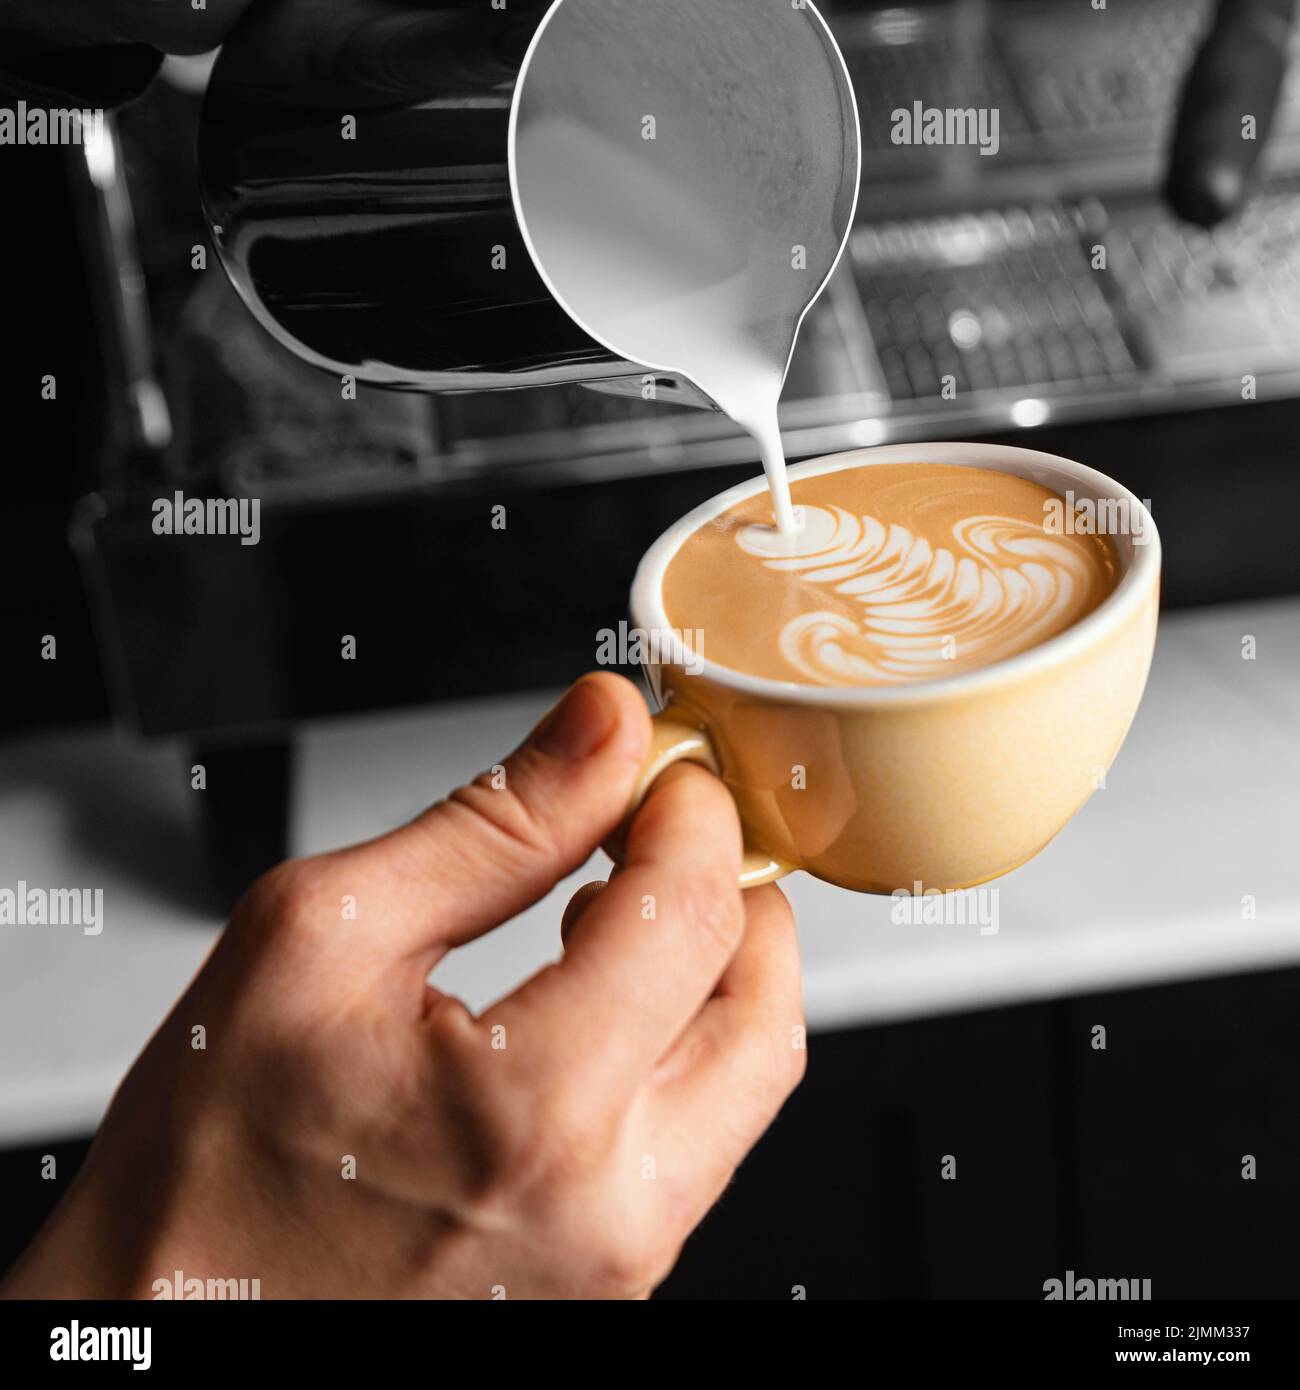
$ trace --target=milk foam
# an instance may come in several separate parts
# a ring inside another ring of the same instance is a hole
[[[762,676],[828,686],[890,684],[937,679],[996,662],[1046,641],[1082,618],[1108,596],[1118,579],[1118,555],[1105,537],[1054,534],[1044,522],[1056,494],[1029,479],[978,468],[919,463],[871,466],[799,478],[793,490],[799,529],[784,533],[769,524],[761,499],[750,497],[688,537],[666,569],[663,600],[671,626],[703,629],[703,653],[712,661]]]
[[[751,525],[737,532],[736,543],[774,570],[796,571],[804,584],[825,585],[863,605],[858,622],[837,612],[815,611],[787,620],[777,637],[782,657],[809,681],[821,684],[888,683],[951,675],[958,660],[963,667],[987,664],[1040,641],[1061,628],[1092,575],[1083,549],[1062,543],[1026,521],[1008,517],[976,515],[954,525],[950,545],[936,545],[899,524],[887,524],[870,515],[856,516],[839,507],[802,507],[802,529],[789,538],[769,527]]]

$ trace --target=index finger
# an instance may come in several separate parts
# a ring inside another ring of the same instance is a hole
[[[720,781],[699,767],[678,765],[658,779],[633,822],[627,838],[625,866],[587,907],[562,962],[543,971],[484,1015],[483,1023],[507,1023],[513,1037],[523,1034],[531,1056],[556,1070],[583,1066],[590,1084],[626,1096],[634,1092],[707,1000],[739,946],[744,928],[744,907],[738,881],[743,842],[734,802]]]

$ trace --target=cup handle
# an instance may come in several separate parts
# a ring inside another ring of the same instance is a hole
[[[650,752],[640,772],[622,822],[605,843],[604,848],[617,865],[624,863],[626,836],[632,820],[656,779],[670,766],[681,761],[695,762],[721,778],[721,767],[707,732],[670,711],[664,711],[654,715]],[[746,838],[738,886],[745,889],[769,883],[790,873],[797,866],[775,858],[766,851],[751,846]]]

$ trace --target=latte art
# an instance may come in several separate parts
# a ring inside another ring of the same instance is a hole
[[[835,685],[931,679],[952,673],[956,660],[965,666],[988,664],[1058,632],[1090,576],[1083,552],[1044,534],[1043,529],[1012,517],[976,516],[955,523],[950,546],[937,545],[897,523],[888,525],[872,516],[854,516],[842,508],[804,507],[802,529],[791,539],[769,527],[749,526],[736,533],[736,543],[774,570],[797,572],[804,584],[825,585],[862,605],[860,621],[832,610],[806,613],[786,621],[777,638],[782,656],[810,682]]]
[[[1009,474],[951,465],[879,465],[798,479],[793,490],[802,526],[791,535],[772,528],[760,502],[748,499],[690,536],[669,565],[663,589],[670,624],[704,630],[704,651],[711,660],[754,674],[824,686],[878,685],[940,679],[1004,659],[1050,639],[1082,618],[1108,595],[1117,580],[1116,553],[1104,537],[1054,534],[1044,526],[1045,508],[1056,495],[1036,483]]]

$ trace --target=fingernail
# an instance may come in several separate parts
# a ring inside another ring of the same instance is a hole
[[[540,723],[534,735],[534,744],[542,753],[575,761],[589,757],[606,739],[612,731],[615,720],[613,708],[601,693],[595,683],[584,678],[574,685]]]

